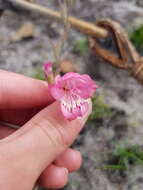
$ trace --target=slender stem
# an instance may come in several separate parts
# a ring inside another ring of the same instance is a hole
[[[103,38],[107,37],[108,33],[108,31],[100,27],[99,27],[92,23],[81,20],[71,16],[69,16],[68,18],[68,22],[72,25],[71,26],[83,33],[87,35]],[[57,19],[62,20],[61,14],[57,11],[52,10],[48,8],[46,8],[40,5],[32,3],[22,0],[10,0],[8,1],[23,8],[31,11],[35,11],[40,13],[44,15],[50,16]]]

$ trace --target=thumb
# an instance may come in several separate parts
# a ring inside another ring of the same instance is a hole
[[[22,170],[28,174],[28,176],[32,176],[36,180],[42,172],[49,164],[55,160],[57,156],[61,154],[67,147],[71,145],[82,128],[86,121],[91,111],[91,108],[85,117],[81,119],[77,119],[72,121],[69,121],[65,119],[61,112],[59,102],[55,102],[40,112],[35,116],[27,123],[20,129],[12,135],[1,141],[2,147],[1,145],[0,153],[3,149],[3,155],[7,161],[9,158],[12,163],[14,168],[19,169],[23,168]]]

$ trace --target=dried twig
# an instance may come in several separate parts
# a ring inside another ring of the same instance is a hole
[[[118,55],[116,55],[109,51],[101,47],[98,43],[96,38],[95,37],[90,39],[90,42],[91,48],[96,55],[98,55],[112,65],[117,68],[122,69],[129,71],[131,75],[141,83],[143,84],[143,57],[140,56],[131,42],[128,38],[128,36],[127,34],[119,23],[116,22],[109,19],[105,19],[98,22],[98,26],[101,26],[109,30],[107,31],[111,32],[112,36],[115,41],[116,45],[118,49]]]
[[[81,32],[90,36],[94,36],[98,37],[103,38],[107,37],[108,33],[107,30],[104,29],[100,27],[96,26],[92,23],[81,20],[71,16],[69,16],[68,19],[68,21],[71,25],[73,27]],[[15,5],[27,10],[38,12],[44,15],[53,17],[53,18],[61,20],[61,14],[57,11],[52,10],[48,8],[46,8],[37,4],[26,2],[28,1],[20,0],[7,0],[10,2],[14,5]]]

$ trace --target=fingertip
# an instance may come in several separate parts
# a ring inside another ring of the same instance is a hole
[[[84,125],[88,119],[88,118],[90,115],[92,111],[92,103],[91,99],[88,99],[88,109],[85,115],[82,117],[78,119],[82,126],[84,126]]]
[[[58,189],[62,188],[67,184],[68,180],[68,171],[67,169],[63,167],[59,167],[52,164],[53,165],[48,166],[44,171],[40,177],[39,181],[40,185],[41,185],[46,188],[53,189]]]
[[[70,173],[71,172],[78,170],[81,166],[82,162],[82,157],[80,152],[72,149],[70,148],[68,149],[57,158],[54,163],[55,163],[55,165],[62,167],[66,167]]]

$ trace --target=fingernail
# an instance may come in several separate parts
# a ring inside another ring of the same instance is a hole
[[[62,169],[66,172],[67,175],[69,172],[67,168],[63,167]]]
[[[78,119],[83,123],[81,124],[85,124],[88,118],[92,111],[92,102],[90,98],[88,101],[89,108],[88,109],[88,110],[84,116]]]

